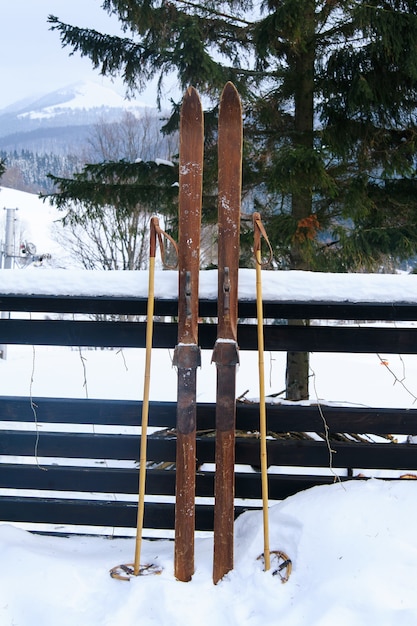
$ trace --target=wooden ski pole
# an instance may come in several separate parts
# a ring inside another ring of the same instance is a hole
[[[147,432],[149,413],[150,378],[151,368],[151,359],[153,335],[153,322],[155,293],[154,289],[157,229],[159,223],[158,218],[152,217],[150,224],[150,249],[149,262],[148,285],[147,317],[146,334],[145,366],[142,408],[141,435],[139,469],[139,494],[137,520],[137,529],[135,546],[134,571],[136,577],[139,573],[143,529],[146,474],[147,450]]]
[[[160,573],[161,568],[153,564],[147,564],[141,567],[140,563],[144,518],[147,452],[147,432],[149,417],[149,406],[151,362],[153,335],[153,324],[155,293],[155,263],[157,238],[159,242],[162,259],[164,265],[164,255],[163,236],[170,240],[177,251],[177,246],[171,237],[160,228],[158,217],[152,217],[150,223],[150,247],[149,262],[148,285],[145,360],[144,384],[142,405],[139,474],[138,507],[134,562],[130,564],[117,566],[110,571],[111,577],[123,580],[129,580],[131,576],[137,576],[143,573]]]
[[[270,251],[270,258],[267,265],[272,258],[272,249],[262,223],[260,214],[256,212],[253,214],[254,236],[254,252],[256,264],[256,286],[257,320],[258,358],[259,386],[260,398],[259,402],[260,416],[260,451],[262,491],[263,513],[264,547],[264,568],[267,572],[270,568],[269,527],[268,502],[267,450],[266,440],[267,436],[265,394],[264,351],[263,316],[262,289],[262,284],[261,271],[263,266],[261,258],[261,237],[263,236],[268,244]]]

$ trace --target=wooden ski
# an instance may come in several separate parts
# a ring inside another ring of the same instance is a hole
[[[179,278],[178,311],[178,342],[174,354],[174,364],[178,371],[177,405],[176,493],[175,526],[175,576],[178,580],[186,582],[190,580],[194,572],[195,493],[196,451],[196,370],[201,361],[200,350],[198,346],[198,303],[199,269],[204,135],[203,113],[200,99],[196,90],[191,87],[185,93],[182,105],[180,123],[179,188],[179,251],[178,256]]]
[[[234,467],[235,459],[236,367],[239,361],[237,338],[238,294],[238,279],[242,158],[242,113],[240,97],[232,83],[228,82],[225,86],[220,101],[218,135],[218,311],[217,337],[212,359],[217,368],[215,484],[213,581],[216,585],[233,567],[234,515]]]

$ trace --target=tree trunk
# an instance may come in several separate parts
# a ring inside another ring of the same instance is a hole
[[[309,352],[288,352],[287,355],[286,380],[286,399],[294,401],[308,399],[309,397]],[[309,325],[309,320],[289,320],[290,325],[305,326]]]
[[[294,101],[295,113],[295,120],[294,147],[306,151],[313,150],[314,102],[314,72],[315,50],[314,45],[315,23],[315,2],[311,0],[306,0],[305,7],[303,36],[301,41],[294,44],[292,63],[294,65],[297,78]],[[287,356],[286,379],[286,399],[295,401],[309,399],[308,379],[309,375],[309,354],[305,352],[289,352]],[[312,189],[301,180],[298,189],[293,191],[291,207],[292,215],[298,225],[302,219],[312,216]],[[304,242],[295,236],[290,252],[291,269],[302,270],[309,269],[308,259],[305,253]],[[289,320],[290,325],[307,325],[309,320]]]

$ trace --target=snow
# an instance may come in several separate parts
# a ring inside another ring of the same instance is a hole
[[[108,570],[121,563],[132,563],[135,540],[79,537],[63,538],[36,536],[7,525],[0,526],[0,549],[2,556],[0,596],[0,623],[4,626],[94,626],[128,624],[175,626],[190,626],[196,623],[202,626],[261,626],[283,623],[287,626],[393,626],[415,626],[417,618],[417,600],[414,577],[417,565],[417,535],[415,531],[416,501],[416,484],[412,481],[389,482],[377,480],[316,487],[287,499],[270,510],[270,549],[284,551],[292,560],[292,571],[288,583],[282,584],[279,575],[274,575],[274,558],[270,572],[264,572],[258,557],[263,549],[262,512],[247,512],[237,520],[235,531],[235,569],[215,587],[211,582],[212,540],[208,538],[196,540],[196,570],[191,583],[176,582],[173,572],[173,543],[168,541],[143,541],[141,562],[158,564],[164,569],[160,575],[133,578],[128,582],[111,579]]]
[[[263,297],[265,301],[293,301],[370,303],[374,302],[389,303],[415,303],[417,291],[417,275],[401,274],[396,275],[338,274],[330,274],[301,271],[272,272],[262,270]],[[45,269],[41,272],[32,272],[28,274],[19,270],[10,270],[0,273],[0,294],[28,294],[70,296],[108,296],[145,298],[147,294],[148,280],[147,271],[126,272],[122,271],[100,271]],[[155,274],[155,298],[171,299],[176,297],[178,286],[178,275],[176,271],[157,270]],[[217,270],[207,270],[200,273],[199,294],[202,299],[217,299]],[[255,299],[255,270],[241,269],[239,273],[239,300]]]
[[[280,623],[290,626],[414,626],[417,622],[417,600],[414,578],[417,567],[417,534],[414,527],[417,514],[417,484],[412,480],[389,481],[374,479],[312,488],[269,507],[270,549],[287,553],[293,565],[288,582],[282,584],[274,558],[270,572],[264,572],[258,557],[263,550],[262,511],[245,512],[235,523],[235,568],[215,587],[211,579],[213,552],[212,537],[196,538],[195,573],[190,583],[176,582],[173,569],[174,547],[172,540],[143,541],[141,562],[161,565],[161,575],[132,578],[129,583],[112,579],[108,570],[121,563],[131,563],[134,557],[134,538],[72,536],[67,538],[35,535],[10,524],[0,524],[0,626],[111,626],[140,623],[144,626],[270,626]],[[140,398],[143,377],[143,351],[81,351],[53,347],[9,346],[7,361],[0,361],[0,394],[69,397]],[[415,399],[395,380],[377,355],[347,355],[313,354],[311,361],[314,394],[322,401],[381,406],[412,407]],[[356,301],[415,302],[417,276],[326,275],[300,272],[264,272],[264,299],[335,299]],[[35,269],[0,272],[0,293],[34,293],[70,295],[146,295],[146,272],[82,272]],[[152,356],[151,399],[175,400],[176,378],[169,351],[155,349]],[[257,396],[257,354],[241,353],[236,392]],[[393,370],[416,395],[417,364],[415,356],[384,356]],[[199,401],[213,401],[215,392],[215,369],[206,350],[197,377]],[[285,371],[282,353],[269,354],[267,393],[281,390]],[[159,272],[156,281],[160,296],[170,297],[177,287],[176,272]],[[201,295],[215,299],[217,287],[216,272],[201,273]],[[241,297],[253,296],[254,272],[248,269],[240,274]],[[41,225],[30,222],[30,229],[39,227],[38,247],[50,216]],[[7,204],[3,188],[0,201]]]
[[[15,215],[16,225],[15,223],[16,249],[17,251],[21,239],[35,243],[38,253],[50,253],[55,257],[64,256],[65,252],[58,244],[54,242],[52,234],[53,223],[62,218],[63,214],[46,202],[45,203],[35,194],[19,191],[4,187],[0,187],[0,207],[4,209],[16,209]],[[6,211],[0,211],[0,222],[1,226],[0,235],[0,241],[4,240]]]
[[[170,160],[157,158],[155,161],[157,165],[165,165],[170,167],[174,167],[174,163]]]

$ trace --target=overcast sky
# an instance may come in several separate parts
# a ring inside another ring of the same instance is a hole
[[[114,34],[120,34],[119,23],[115,16],[111,17],[101,8],[102,0],[0,0],[0,109],[25,97],[48,92],[81,80],[91,80],[111,86],[110,80],[103,79],[98,72],[92,69],[91,62],[87,59],[81,59],[79,55],[70,56],[71,48],[61,48],[59,34],[49,30],[48,15],[54,15],[64,22],[78,26],[94,28],[99,31]],[[154,90],[151,86],[145,94],[138,95],[138,99],[153,105],[155,104]],[[125,93],[120,82],[116,86],[119,93]]]

